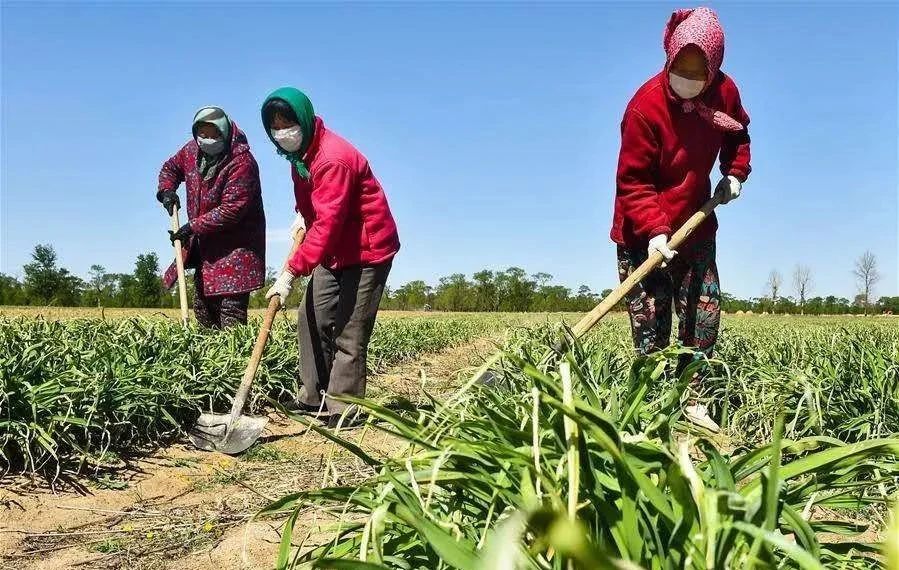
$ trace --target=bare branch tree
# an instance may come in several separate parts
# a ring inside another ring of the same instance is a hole
[[[797,264],[794,270],[793,277],[793,282],[794,288],[799,299],[800,311],[804,315],[804,306],[806,301],[807,295],[810,291],[812,286],[812,278],[810,268],[801,264]]]
[[[864,313],[867,314],[869,304],[873,295],[874,288],[881,278],[877,264],[877,259],[871,251],[867,251],[856,260],[853,272],[857,280],[860,294],[864,308]]]
[[[776,311],[776,307],[779,294],[783,281],[782,275],[775,269],[770,272],[768,280],[766,285],[773,303],[772,313]]]

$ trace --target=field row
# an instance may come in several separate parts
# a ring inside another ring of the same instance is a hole
[[[0,452],[7,467],[36,471],[69,468],[114,462],[118,452],[171,439],[202,410],[225,410],[246,365],[256,334],[259,319],[251,319],[251,324],[221,332],[186,329],[169,319],[132,318],[120,320],[79,319],[60,321],[24,318],[0,318]],[[371,372],[381,372],[395,364],[487,335],[505,325],[502,319],[410,316],[378,320],[369,349],[368,365]],[[251,410],[259,410],[269,398],[284,400],[297,394],[298,353],[294,321],[288,318],[278,318],[259,370],[249,405]]]

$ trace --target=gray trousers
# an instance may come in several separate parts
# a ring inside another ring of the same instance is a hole
[[[364,398],[367,378],[366,361],[368,346],[374,326],[378,308],[392,263],[369,266],[352,266],[335,271],[319,266],[313,272],[299,310],[298,335],[300,354],[300,374],[304,389],[299,401],[307,406],[321,406],[322,391],[329,396],[347,395]],[[327,397],[325,403],[328,414],[341,414],[347,405]]]

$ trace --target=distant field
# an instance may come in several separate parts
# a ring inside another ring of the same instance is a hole
[[[176,309],[115,308],[63,307],[8,306],[0,306],[0,316],[9,317],[41,317],[54,320],[64,320],[76,318],[96,318],[103,317],[113,319],[118,319],[136,316],[155,316],[175,319],[179,318],[180,311]]]
[[[42,317],[49,320],[64,320],[80,318],[93,318],[120,319],[138,316],[163,318],[175,320],[180,319],[180,311],[176,309],[130,308],[53,307],[11,306],[0,305],[0,317]],[[463,317],[472,318],[506,318],[511,317],[531,323],[553,320],[563,317],[570,322],[576,320],[581,314],[573,313],[464,313],[434,311],[398,311],[387,310],[379,312],[379,318],[390,319],[394,318],[425,317],[439,319]],[[854,321],[865,318],[875,318],[879,320],[899,319],[899,315],[878,315],[871,317],[864,317],[860,315],[831,315],[813,316],[750,314],[731,314],[725,314],[725,320],[740,319],[783,320],[787,322],[794,320],[807,322],[820,320],[824,322]],[[250,314],[256,316],[262,315],[265,309],[251,309]],[[287,312],[292,318],[296,318],[296,307],[289,307]],[[607,319],[624,318],[623,313],[613,313]],[[189,313],[193,321],[193,311]]]
[[[177,322],[180,318],[180,311],[176,309],[122,308],[55,307],[7,306],[0,305],[0,318],[41,318],[52,321],[66,321],[76,319],[103,319],[111,321],[140,317]],[[483,313],[427,311],[391,311],[379,311],[378,317],[379,321],[403,319],[428,320],[441,320],[489,321],[494,326],[523,324],[532,325],[547,322],[557,322],[562,319],[570,323],[575,322],[581,315],[573,313]],[[277,318],[296,321],[297,307],[290,307]],[[251,317],[261,317],[265,309],[252,309],[250,313]],[[610,315],[608,319],[623,318],[623,315]],[[192,310],[189,317],[195,323]]]
[[[180,311],[176,309],[130,308],[55,307],[9,306],[0,306],[0,317],[41,317],[51,320],[64,320],[80,318],[95,318],[120,319],[138,316],[164,318],[176,320],[180,318]],[[505,313],[461,313],[430,311],[381,311],[378,316],[384,318],[427,317],[438,319],[477,315],[502,317]],[[250,315],[263,315],[265,309],[250,309]],[[286,312],[295,317],[296,313],[296,307],[289,307]],[[533,313],[538,318],[546,313]],[[193,321],[193,311],[189,313]]]

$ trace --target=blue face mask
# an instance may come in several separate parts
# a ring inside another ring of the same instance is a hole
[[[225,149],[225,141],[222,139],[215,139],[205,138],[198,136],[196,140],[201,151],[205,154],[212,156],[220,154]]]

